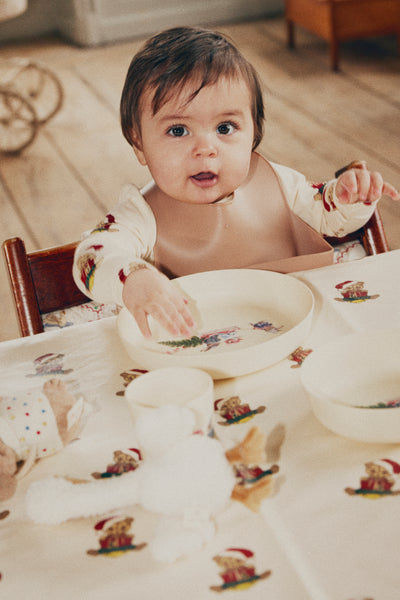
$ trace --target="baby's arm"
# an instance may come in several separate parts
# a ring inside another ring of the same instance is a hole
[[[123,189],[118,203],[106,217],[81,241],[76,250],[74,259],[73,274],[76,283],[80,290],[90,298],[100,303],[114,303],[122,305],[122,292],[125,281],[130,272],[139,266],[150,264],[156,233],[155,223],[153,213],[141,195],[138,189],[133,186],[128,186]]]
[[[162,324],[170,333],[187,335],[193,324],[186,302],[174,285],[151,264],[152,254],[156,236],[156,227],[153,213],[135,186],[128,186],[122,191],[119,203],[93,231],[78,245],[75,255],[73,273],[76,284],[85,295],[98,302],[125,305],[135,317],[144,336],[149,337],[150,333],[147,318],[150,315]]]
[[[378,174],[370,174],[363,163],[353,163],[337,172],[338,177],[325,184],[312,184],[300,173],[287,167],[271,163],[279,179],[286,199],[291,210],[320,234],[327,236],[342,237],[360,228],[367,222],[374,212],[381,194],[387,194],[395,200],[400,198],[394,187],[381,181],[382,187],[380,183]],[[366,200],[360,198],[360,193]],[[357,165],[355,169],[352,165]]]

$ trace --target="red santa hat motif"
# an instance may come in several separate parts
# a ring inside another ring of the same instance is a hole
[[[94,527],[96,531],[100,532],[107,529],[109,527],[121,521],[121,517],[117,517],[113,516],[114,517],[109,517],[102,520],[97,523]]]
[[[254,556],[254,554],[251,550],[243,548],[227,548],[224,553],[225,555],[240,558],[244,558],[248,559]]]
[[[346,280],[348,281],[345,281],[336,285],[336,289],[341,290],[349,285],[353,285],[353,284],[357,283],[357,282],[350,280]]]
[[[390,459],[384,458],[386,459],[382,459],[374,461],[373,460],[374,464],[384,468],[389,474],[394,481],[393,485],[392,490],[400,488],[400,464]]]
[[[41,364],[49,362],[53,360],[54,359],[58,359],[63,357],[65,355],[61,354],[48,353],[36,358],[34,361],[35,364]]]
[[[217,411],[218,411],[220,407],[219,406],[220,403],[225,400],[225,398],[221,398],[214,401],[214,410]]]
[[[377,461],[373,461],[376,462],[374,463],[385,468],[396,479],[400,477],[400,464],[395,461],[388,459],[385,458]]]
[[[124,453],[133,457],[136,461],[140,461],[142,460],[142,456],[140,450],[136,448],[130,448],[122,451],[124,452]]]

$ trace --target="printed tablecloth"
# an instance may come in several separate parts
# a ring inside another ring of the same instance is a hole
[[[251,426],[258,425],[267,436],[267,463],[278,465],[273,494],[263,501],[259,514],[234,501],[216,519],[217,535],[201,550],[169,566],[153,559],[147,547],[158,517],[135,505],[116,513],[69,521],[58,526],[34,524],[26,515],[25,496],[31,482],[53,475],[89,480],[104,474],[112,475],[116,452],[136,447],[129,413],[124,396],[125,386],[139,373],[118,339],[115,317],[0,344],[0,388],[3,401],[25,391],[39,390],[52,376],[63,379],[72,393],[83,395],[94,408],[80,437],[56,454],[39,461],[28,475],[19,481],[17,491],[13,498],[0,504],[0,598],[37,600],[73,598],[96,599],[113,597],[151,599],[156,597],[201,600],[236,591],[244,598],[270,598],[274,600],[398,600],[400,584],[398,542],[400,535],[400,481],[386,494],[373,497],[355,493],[366,474],[366,465],[386,458],[400,465],[400,446],[368,444],[344,439],[328,431],[314,417],[300,382],[301,363],[320,345],[349,333],[400,327],[400,250],[378,256],[296,274],[313,292],[317,303],[312,329],[303,347],[275,366],[245,377],[215,382],[216,409],[213,420],[214,431],[227,449],[242,439]],[[101,552],[102,523],[111,518],[123,527],[131,543],[110,552]],[[229,417],[223,402],[235,396],[240,406],[250,408],[249,419],[236,420]],[[231,569],[233,556],[240,569]],[[361,355],[369,349],[354,348]]]

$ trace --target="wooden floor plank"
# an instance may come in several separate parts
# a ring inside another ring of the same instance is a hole
[[[148,171],[137,163],[134,153],[121,134],[118,113],[106,106],[80,78],[68,70],[63,70],[61,74],[65,96],[63,108],[46,129],[48,137],[73,171],[79,174],[82,181],[98,205],[105,211],[117,201],[120,188],[128,182],[134,182],[140,186],[149,180]]]
[[[74,240],[78,234],[78,228],[83,230],[93,224],[93,214],[97,213],[99,218],[104,211],[95,205],[93,200],[49,142],[42,133],[32,146],[28,147],[20,158],[8,157],[2,160],[0,167],[0,173],[6,184],[12,191],[14,199],[19,211],[24,214],[26,221],[34,233],[36,246],[45,247],[52,246]],[[36,249],[31,247],[27,244],[29,250]],[[10,235],[15,234],[10,230]]]
[[[300,27],[295,28],[296,41],[296,49],[287,51],[292,55],[299,55],[324,71],[332,73],[332,77],[344,75],[352,76],[358,85],[363,84],[371,91],[375,91],[379,95],[400,103],[400,87],[398,82],[400,71],[400,57],[396,37],[392,35],[347,41],[340,44],[339,48],[341,57],[339,73],[330,72],[329,56],[329,48],[327,43],[316,35]],[[279,43],[282,49],[286,48],[286,29],[283,19],[272,19],[261,22],[261,28],[267,28],[269,35],[274,37]]]
[[[95,89],[98,96],[114,110],[117,116],[119,113],[119,105],[121,93],[129,65],[134,55],[144,43],[143,40],[135,40],[111,46],[101,47],[95,49],[88,55],[74,66],[76,73],[78,73],[88,85]]]
[[[332,178],[335,170],[356,158],[361,158],[374,165],[374,169],[382,172],[389,181],[400,181],[398,170],[393,168],[375,156],[365,149],[361,150],[358,144],[350,136],[346,139],[337,136],[329,129],[321,127],[310,115],[306,115],[281,99],[270,96],[267,109],[268,115],[264,139],[260,147],[263,153],[273,160],[297,169],[311,179],[325,180]]]

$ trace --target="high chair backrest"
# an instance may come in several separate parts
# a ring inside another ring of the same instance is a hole
[[[26,336],[43,332],[42,314],[78,305],[88,301],[87,297],[77,288],[72,276],[72,269],[74,253],[77,244],[73,243],[29,253],[27,253],[23,240],[17,237],[4,241],[3,249],[18,318],[21,335]]]

